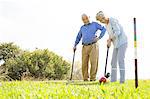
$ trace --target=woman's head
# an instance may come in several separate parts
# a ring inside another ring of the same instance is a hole
[[[107,22],[106,18],[105,17],[103,12],[101,11],[99,11],[96,15],[96,20],[100,21],[102,23],[106,24]]]

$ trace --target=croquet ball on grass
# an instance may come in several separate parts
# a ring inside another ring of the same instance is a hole
[[[100,85],[102,83],[106,83],[107,82],[107,78],[105,77],[101,77],[99,80]]]

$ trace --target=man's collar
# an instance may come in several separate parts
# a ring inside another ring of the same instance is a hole
[[[84,24],[84,26],[87,26],[91,24],[90,21],[88,24]]]

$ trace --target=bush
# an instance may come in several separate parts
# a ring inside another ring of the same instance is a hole
[[[63,59],[63,58],[50,51],[47,49],[42,50],[40,49],[36,49],[36,50],[32,52],[28,51],[24,51],[22,50],[18,47],[12,43],[10,44],[5,43],[0,45],[0,51],[4,51],[2,50],[5,49],[5,53],[7,54],[2,54],[3,56],[4,61],[5,59],[5,63],[3,66],[5,71],[4,73],[8,75],[10,77],[15,80],[21,80],[24,74],[26,74],[26,76],[31,76],[35,78],[48,79],[65,79],[67,76],[68,72],[70,69],[70,64],[64,60]],[[8,45],[9,46],[4,46],[4,45]],[[14,56],[15,57],[10,57],[10,56]],[[11,54],[9,53],[12,52]],[[15,48],[12,48],[13,47]]]

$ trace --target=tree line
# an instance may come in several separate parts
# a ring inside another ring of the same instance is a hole
[[[1,43],[0,46],[0,57],[1,63],[3,60],[3,64],[1,64],[0,69],[0,80],[21,80],[25,78],[32,78],[42,80],[48,79],[49,80],[53,79],[54,80],[58,80],[67,79],[68,74],[70,70],[70,63],[65,60],[60,56],[59,56],[53,52],[48,50],[49,49],[35,49],[34,51],[24,50],[22,49],[18,46],[13,43]]]

